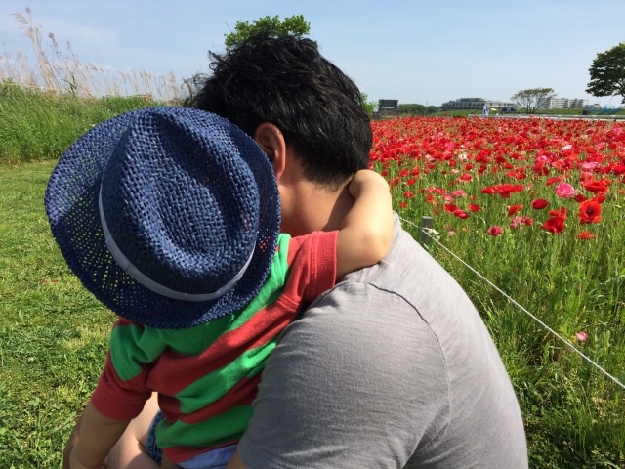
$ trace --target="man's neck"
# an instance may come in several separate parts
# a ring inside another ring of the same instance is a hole
[[[281,231],[295,236],[310,233],[314,231],[332,231],[341,229],[343,220],[352,207],[354,202],[353,198],[349,193],[347,185],[343,190],[334,192],[317,186],[307,184],[299,187],[292,197],[288,212],[283,214],[283,218],[281,226]]]

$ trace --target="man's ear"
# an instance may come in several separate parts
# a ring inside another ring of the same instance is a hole
[[[286,164],[286,144],[282,132],[274,125],[268,122],[264,122],[259,125],[255,131],[254,138],[256,142],[267,155],[272,165],[275,178],[278,181],[284,172]]]

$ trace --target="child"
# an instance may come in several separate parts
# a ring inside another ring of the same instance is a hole
[[[104,122],[77,141],[62,157],[51,178],[46,195],[46,206],[53,233],[70,268],[93,294],[120,317],[112,331],[106,365],[98,385],[81,418],[79,440],[70,457],[71,468],[97,468],[133,418],[139,414],[152,391],[157,391],[163,418],[155,425],[156,443],[164,452],[163,467],[224,467],[249,421],[262,369],[281,332],[316,296],[333,286],[337,278],[380,261],[390,248],[393,232],[391,201],[387,183],[372,171],[358,171],[348,189],[356,199],[339,232],[317,233],[293,238],[279,234],[279,201],[270,161],[253,140],[223,118],[201,110],[181,108],[152,108],[129,113]]]

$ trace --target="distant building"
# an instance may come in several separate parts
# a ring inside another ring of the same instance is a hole
[[[540,101],[538,107],[545,109],[562,109],[583,108],[588,106],[588,100],[578,99],[556,98],[548,98]]]
[[[378,115],[393,115],[397,114],[397,110],[398,100],[380,99],[378,107]]]
[[[578,99],[570,99],[568,107],[571,108],[583,108],[588,106],[589,102],[588,100]]]
[[[514,107],[516,104],[509,102],[502,102],[484,99],[485,98],[463,98],[443,103],[441,107],[445,111],[450,110],[471,109],[482,110],[484,106],[491,108]]]

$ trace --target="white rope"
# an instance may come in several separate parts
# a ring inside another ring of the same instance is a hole
[[[571,344],[562,336],[544,322],[531,313],[505,292],[485,277],[450,250],[430,234],[434,230],[422,228],[406,219],[400,217],[400,220],[418,229],[427,235],[452,256],[505,297],[509,301],[520,309],[528,316],[546,329],[562,341],[566,346],[572,350],[586,361],[601,371],[607,377],[620,387],[625,390],[625,385],[615,377],[609,373],[600,365],[584,354]]]

